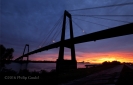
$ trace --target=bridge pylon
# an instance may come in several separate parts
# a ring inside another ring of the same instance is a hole
[[[26,49],[26,46],[28,48],[27,51],[28,54],[29,52],[29,44],[26,44],[24,48],[23,54],[21,54],[25,57],[23,57],[19,59],[20,61],[21,66],[20,64],[20,70],[24,69],[22,68],[27,69],[29,59],[29,55],[26,56],[24,56]],[[23,58],[26,57],[27,57],[27,60],[23,62]],[[25,63],[24,67],[22,64],[24,64]],[[21,61],[22,61],[22,62],[21,63]]]
[[[26,47],[28,47],[27,52],[28,54],[29,52],[29,44],[26,44],[24,48],[23,55],[25,54]],[[27,62],[29,59],[29,55],[25,56],[24,57],[27,57]],[[22,59],[23,60],[23,56]]]
[[[73,41],[74,35],[73,37],[73,32],[72,19],[71,14],[67,11],[65,9],[64,14],[64,16],[62,28],[61,40],[60,43],[59,54],[58,58],[56,62],[56,70],[58,71],[72,69],[77,69],[77,63],[75,53],[75,47]],[[64,40],[65,40],[65,36],[66,22],[66,17],[70,18],[69,19],[70,31],[70,37],[71,41],[69,45],[70,46],[66,46]],[[71,60],[64,60],[64,47],[67,47],[71,49]]]

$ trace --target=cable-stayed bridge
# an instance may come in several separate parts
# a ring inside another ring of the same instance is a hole
[[[33,51],[29,52],[29,50],[27,54],[24,54],[26,47],[28,46],[28,49],[30,45],[26,45],[22,56],[21,56],[14,60],[21,60],[24,58],[22,57],[27,57],[27,61],[29,57],[29,55],[30,55],[40,52],[55,48],[59,47],[59,56],[57,60],[56,67],[57,71],[59,69],[66,69],[64,68],[68,69],[71,68],[75,69],[77,68],[77,64],[75,52],[75,44],[77,44],[87,42],[99,40],[110,38],[133,34],[133,22],[129,22],[126,24],[125,24],[118,26],[103,30],[91,33],[86,34],[84,30],[77,24],[72,20],[72,16],[80,16],[91,17],[95,18],[104,19],[116,21],[123,22],[127,22],[127,21],[112,19],[100,17],[98,16],[114,16],[129,17],[133,17],[133,15],[80,15],[82,14],[76,15],[72,15],[67,11],[65,10],[64,12],[62,28],[60,32],[61,32],[61,40],[45,46],[37,49]],[[75,23],[85,34],[81,36],[75,37],[74,38],[73,29],[73,23]],[[63,59],[64,55],[64,47],[66,47],[70,49],[71,49],[71,60],[65,60]],[[70,39],[65,39],[65,35],[66,25],[67,21],[66,23],[66,18],[69,18],[69,22],[70,32]],[[133,4],[133,3],[126,3],[128,4],[123,4],[115,5],[105,6],[89,8],[88,9],[102,8],[116,6],[126,5]],[[80,10],[86,10],[87,8],[83,9],[77,9]],[[92,23],[97,24],[99,23],[89,22]],[[76,10],[70,10],[73,11],[78,11]],[[58,34],[57,31],[56,33]],[[85,21],[84,19],[83,21]],[[101,25],[100,23],[99,25]],[[104,24],[103,26],[105,26]]]
[[[133,23],[129,23],[129,24],[124,25],[108,29],[92,33],[80,36],[73,38],[73,43],[76,44],[86,42],[99,40],[109,38],[117,37],[127,35],[133,34],[133,29],[132,31],[133,27]],[[20,59],[25,56],[34,54],[40,52],[51,49],[56,48],[60,46],[61,42],[57,42],[55,43],[54,43],[50,45],[40,48],[26,54],[21,56],[22,57],[17,58],[16,60]],[[70,45],[71,39],[67,39],[63,42],[65,42],[65,47],[71,48],[70,47]],[[126,27],[126,31],[125,29]]]

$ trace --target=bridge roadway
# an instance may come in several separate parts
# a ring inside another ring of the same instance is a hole
[[[128,23],[130,24],[127,24],[111,28],[96,32],[80,36],[73,38],[73,43],[76,44],[86,42],[94,41],[104,39],[116,37],[121,36],[133,34],[133,29],[132,31],[133,27],[133,23]],[[18,60],[22,58],[23,57],[33,54],[43,51],[45,51],[51,49],[56,48],[60,46],[61,42],[58,42],[54,43],[44,47],[38,49],[30,52],[24,55],[19,57],[20,58],[18,58],[14,60]],[[70,42],[71,44],[71,39],[67,39],[65,40],[64,41],[65,47],[66,47],[70,48],[71,46]]]

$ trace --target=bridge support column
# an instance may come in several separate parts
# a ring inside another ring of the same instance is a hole
[[[26,57],[27,57],[27,59],[24,63],[25,63],[25,67],[23,68],[27,69],[29,59],[29,55],[27,56],[23,56]],[[27,50],[29,54],[29,44],[26,44],[24,48],[23,55],[25,54],[26,47],[28,47],[28,50]],[[22,61],[23,61],[23,57],[19,60]],[[21,69],[23,63],[22,63],[21,63],[21,64],[20,71]]]
[[[28,51],[27,49],[28,53],[29,53],[29,44],[26,44],[24,49],[23,54],[24,55],[26,47],[28,47]],[[29,59],[29,55],[24,57],[27,57],[27,62]],[[23,60],[23,59],[22,58],[22,60]]]
[[[73,41],[73,32],[72,21],[71,14],[66,11],[64,12],[64,16],[62,28],[62,32],[60,44],[59,52],[59,56],[56,62],[56,70],[58,71],[72,69],[77,69],[77,63],[75,53],[75,47]],[[66,21],[66,17],[70,18],[69,19],[70,29],[70,36],[71,42],[69,46],[66,46],[64,41],[65,39],[65,29]],[[67,47],[71,49],[71,60],[64,60],[64,47]]]

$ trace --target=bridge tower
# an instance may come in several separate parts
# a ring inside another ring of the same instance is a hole
[[[27,50],[29,54],[29,44],[26,44],[24,48],[23,55],[25,54],[26,47],[28,47],[28,49]],[[29,55],[23,57],[27,57],[27,62],[29,59]],[[23,61],[23,58],[22,59]]]
[[[26,63],[25,60],[23,64],[23,57],[20,59],[20,70],[24,69],[22,68],[27,69],[29,57],[29,55],[25,56],[24,57],[27,57]],[[29,44],[26,44],[24,48],[23,54],[22,55],[26,54],[25,53],[26,47],[28,47],[27,51],[29,54]],[[21,63],[21,61],[22,61],[22,62]]]
[[[75,55],[75,47],[73,41],[74,35],[73,37],[73,32],[72,19],[71,14],[65,10],[64,12],[64,16],[62,28],[61,40],[60,43],[59,54],[58,58],[56,62],[56,70],[58,71],[70,69],[77,69],[77,63]],[[69,45],[70,46],[66,46],[64,40],[65,40],[65,36],[66,22],[66,17],[70,18],[69,19],[70,29],[70,37],[71,41]],[[67,47],[71,49],[71,60],[64,60],[64,47]]]

